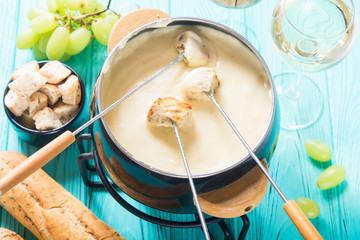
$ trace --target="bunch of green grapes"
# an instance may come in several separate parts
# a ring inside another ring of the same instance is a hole
[[[48,59],[53,60],[58,60],[65,62],[73,55],[78,54],[90,44],[94,37],[102,44],[106,46],[111,29],[120,16],[120,15],[109,9],[111,0],[109,1],[106,9],[98,0],[47,0],[48,10],[36,7],[29,10],[28,15],[30,22],[30,27],[19,34],[16,40],[16,46],[20,49],[27,49],[32,48],[34,57],[38,60]]]

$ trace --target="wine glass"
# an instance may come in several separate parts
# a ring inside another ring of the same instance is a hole
[[[256,4],[260,2],[262,0],[210,0],[213,2],[218,5],[229,9],[226,18],[220,19],[219,22],[225,25],[226,25],[239,33],[247,39],[255,48],[259,50],[260,46],[256,35],[254,31],[245,24],[237,19],[235,19],[241,16],[235,12],[239,9],[242,9],[247,8]]]
[[[349,53],[355,41],[357,35],[358,25],[354,4],[352,0],[280,0],[274,9],[272,25],[271,27],[272,39],[283,60],[290,65],[302,71],[314,72],[327,69],[339,62]],[[293,130],[306,127],[314,123],[321,115],[323,107],[323,99],[319,88],[314,81],[307,77],[293,72],[287,72],[274,77],[275,84],[278,92],[281,106],[286,111],[282,111],[282,127],[289,130]]]
[[[261,1],[262,0],[211,0],[214,2],[219,5],[226,7],[233,8],[246,8],[251,6]]]

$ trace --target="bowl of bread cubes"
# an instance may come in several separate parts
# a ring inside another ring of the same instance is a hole
[[[3,100],[5,112],[15,130],[19,133],[19,137],[28,142],[34,142],[40,140],[50,140],[49,137],[54,138],[66,130],[71,129],[83,108],[85,100],[85,91],[83,83],[78,74],[68,66],[58,61],[42,61],[38,62],[34,60],[21,66],[14,71],[11,76],[11,80],[5,90]]]

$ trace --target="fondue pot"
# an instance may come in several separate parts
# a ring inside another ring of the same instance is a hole
[[[186,175],[175,174],[154,168],[135,158],[113,135],[104,117],[89,126],[94,146],[94,154],[102,163],[107,172],[109,178],[124,192],[132,198],[152,208],[178,213],[195,213],[196,209],[193,203],[192,195]],[[188,18],[169,18],[159,20],[143,26],[134,31],[121,40],[111,52],[105,62],[93,90],[90,109],[90,119],[103,110],[101,99],[106,92],[103,83],[104,76],[117,66],[116,58],[122,54],[128,43],[145,33],[157,29],[167,28],[168,26],[189,25],[201,26],[211,28],[231,36],[240,42],[251,51],[261,64],[269,82],[272,109],[270,118],[266,129],[256,147],[253,149],[257,156],[268,162],[275,148],[280,127],[280,118],[278,101],[271,75],[264,61],[260,55],[246,39],[236,32],[221,24],[202,19]],[[254,170],[256,164],[251,156],[247,155],[231,166],[211,173],[193,175],[195,186],[199,195],[204,212],[216,216],[202,204],[208,201],[205,197],[219,193],[240,182],[245,175]],[[242,210],[245,212],[252,210],[254,205]],[[233,216],[241,216],[240,211]],[[133,136],[134,140],[142,136]]]

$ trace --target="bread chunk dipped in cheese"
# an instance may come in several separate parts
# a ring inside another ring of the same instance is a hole
[[[177,36],[175,46],[179,52],[184,54],[184,60],[189,67],[196,67],[203,66],[207,64],[209,60],[209,55],[202,40],[199,35],[192,31],[186,31]]]
[[[193,70],[188,74],[184,80],[183,90],[184,94],[184,98],[191,100],[202,101],[211,101],[205,93],[214,93],[217,88],[219,87],[220,83],[217,76],[215,69],[211,68],[204,67],[200,67]]]
[[[171,123],[170,119],[177,123],[179,127],[186,125],[191,119],[191,112],[192,106],[189,104],[172,97],[168,97],[164,98],[159,98],[155,100],[150,109],[147,116],[147,120],[149,124],[157,126],[172,127],[172,123]]]

